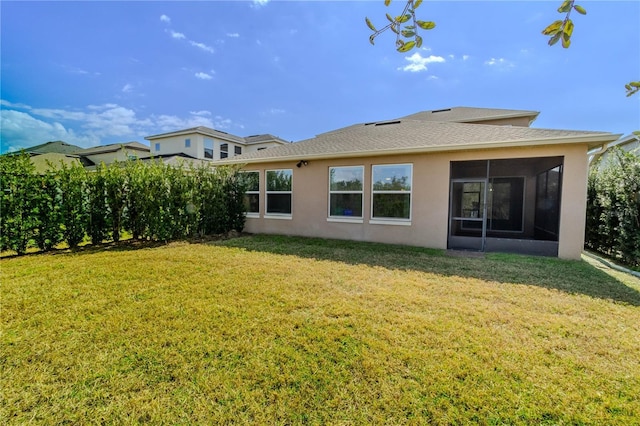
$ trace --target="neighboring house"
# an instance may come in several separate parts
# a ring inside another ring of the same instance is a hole
[[[244,165],[248,180],[246,230],[255,233],[271,233],[392,243],[436,248],[513,252],[556,256],[579,260],[584,240],[587,172],[587,152],[616,140],[620,135],[602,132],[537,129],[528,127],[539,113],[531,111],[473,108],[452,108],[444,110],[422,112],[393,120],[364,123],[321,134],[311,139],[243,154],[217,163]],[[171,144],[184,143],[185,134],[171,138]],[[160,135],[148,138],[151,142],[162,141]]]
[[[609,164],[612,159],[610,148],[619,147],[623,150],[629,152],[633,152],[640,155],[640,136],[633,133],[626,136],[621,137],[617,140],[600,149],[593,150],[590,154],[589,161],[591,165],[595,165],[601,169]]]
[[[49,169],[51,165],[58,166],[63,163],[69,166],[73,164],[77,164],[85,167],[94,165],[91,161],[84,158],[75,153],[83,148],[61,141],[51,141],[42,144],[24,149],[24,151],[31,156],[31,161],[38,172],[43,172]]]
[[[191,158],[201,160],[217,160],[229,158],[239,155],[258,151],[277,146],[288,144],[288,142],[272,135],[258,135],[246,137],[242,137],[202,126],[193,128],[155,135],[146,137],[150,142],[151,155],[155,157],[170,156],[177,154],[184,154]]]
[[[102,163],[108,165],[117,161],[122,162],[134,159],[150,157],[150,152],[149,147],[138,142],[129,142],[125,143],[118,143],[98,146],[90,148],[77,150],[75,154],[80,156],[88,160],[96,166]]]

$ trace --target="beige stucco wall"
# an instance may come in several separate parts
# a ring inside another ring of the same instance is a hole
[[[111,152],[97,154],[91,155],[86,155],[86,159],[87,158],[97,165],[103,163],[107,165],[117,161],[120,162],[129,161],[129,155],[138,156],[136,157],[143,158],[147,157],[151,154],[143,151],[135,150],[119,149],[119,150]]]
[[[297,161],[246,165],[244,170],[260,171],[260,218],[247,218],[245,230],[254,233],[270,233],[402,244],[443,249],[447,248],[450,161],[564,156],[564,170],[560,219],[559,258],[579,259],[584,239],[586,197],[587,145],[579,145],[549,146],[492,150],[460,151],[445,153],[404,155],[347,159],[315,160],[300,168],[296,168]],[[410,225],[371,224],[371,166],[378,164],[396,164],[413,163],[413,180],[411,218]],[[362,223],[343,223],[328,221],[328,190],[329,166],[364,165],[364,206]],[[288,169],[293,170],[292,214],[290,219],[265,218],[265,170]]]

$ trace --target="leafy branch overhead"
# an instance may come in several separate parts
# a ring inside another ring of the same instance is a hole
[[[586,15],[586,10],[581,6],[575,4],[575,0],[565,0],[558,9],[558,13],[566,13],[564,20],[557,20],[552,23],[543,30],[542,34],[550,37],[548,43],[551,47],[561,39],[563,48],[568,48],[571,43],[571,38],[574,28],[574,24],[570,17],[572,11],[574,10],[582,15]]]
[[[422,46],[423,40],[419,33],[419,29],[428,30],[435,28],[436,24],[431,21],[424,21],[416,19],[415,11],[421,4],[423,0],[408,0],[403,11],[400,15],[393,17],[388,13],[386,13],[386,18],[390,22],[379,30],[374,26],[370,19],[366,17],[365,21],[367,25],[374,33],[368,38],[373,45],[376,37],[388,30],[390,30],[396,34],[396,47],[397,51],[402,53],[407,52],[415,47],[419,48]],[[384,0],[385,6],[389,6],[392,0]]]
[[[422,37],[418,34],[419,29],[428,30],[435,28],[435,22],[418,20],[414,11],[422,4],[423,0],[407,0],[404,9],[400,15],[393,17],[387,12],[386,17],[389,22],[379,30],[375,27],[369,18],[365,17],[366,24],[373,33],[369,38],[370,42],[374,45],[375,38],[389,29],[396,34],[396,50],[401,53],[407,52],[415,47],[420,48],[423,43]],[[542,34],[550,37],[548,44],[553,47],[559,40],[564,48],[569,48],[571,44],[571,39],[574,29],[574,24],[570,17],[573,10],[582,15],[587,15],[586,9],[579,5],[575,4],[575,0],[563,0],[561,6],[557,9],[558,13],[565,14],[564,19],[554,21],[543,30]],[[632,81],[625,85],[627,97],[640,92],[640,81]],[[384,0],[385,7],[390,5],[391,0]]]

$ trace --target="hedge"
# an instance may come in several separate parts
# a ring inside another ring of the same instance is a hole
[[[244,200],[245,188],[238,167],[213,167],[206,165],[196,167],[170,166],[158,161],[146,161],[136,160],[99,166],[92,172],[77,164],[53,166],[43,174],[37,174],[28,154],[0,155],[0,250],[12,250],[23,255],[28,248],[36,247],[44,251],[51,249],[63,241],[73,248],[88,238],[94,244],[106,241],[119,241],[124,231],[137,239],[161,241],[224,233],[234,230],[241,231],[245,223]]]
[[[625,151],[617,147],[610,151],[609,162],[597,164],[591,168],[588,183],[588,195],[585,246],[623,264],[636,268],[640,267],[640,155]]]

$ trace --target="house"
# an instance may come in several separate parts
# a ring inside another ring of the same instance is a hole
[[[151,142],[151,154],[155,157],[169,157],[180,153],[186,158],[202,160],[219,160],[229,158],[246,153],[261,151],[271,147],[284,145],[289,143],[273,135],[257,135],[246,137],[242,137],[206,127],[202,126],[183,130],[149,136],[145,138]]]
[[[602,168],[607,167],[612,160],[610,148],[618,147],[627,152],[632,152],[640,155],[640,134],[634,133],[624,136],[600,149],[596,149],[590,152],[589,161],[590,165]]]
[[[275,146],[265,150],[246,150],[241,155],[224,159],[218,163],[243,165],[249,186],[246,196],[247,213],[246,230],[253,233],[283,234],[401,244],[436,248],[511,252],[554,256],[579,260],[584,241],[588,151],[616,140],[620,135],[602,132],[540,129],[528,127],[539,114],[534,111],[456,107],[442,110],[421,112],[391,120],[363,123],[328,132],[300,142]],[[179,144],[195,132],[192,128],[184,133],[176,132],[163,141],[161,135],[147,138],[153,143],[159,139],[161,153],[164,149],[163,143]],[[192,141],[202,154],[202,141]],[[222,151],[214,147],[214,159]]]
[[[75,152],[75,154],[85,159],[94,165],[98,165],[102,163],[108,165],[117,161],[121,162],[139,158],[145,158],[150,156],[150,152],[149,147],[138,142],[128,142],[126,143],[116,143],[107,145],[103,145],[85,149],[81,149]]]
[[[50,141],[45,143],[24,149],[24,152],[30,155],[31,161],[34,165],[37,172],[44,172],[50,168],[50,165],[58,165],[62,162],[68,166],[76,164],[86,167],[94,164],[75,153],[83,148],[61,141]],[[9,153],[6,155],[11,155],[14,153]]]

